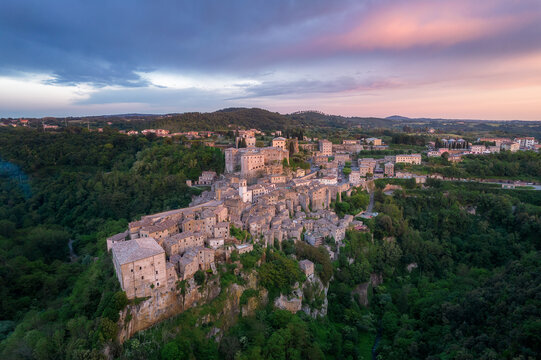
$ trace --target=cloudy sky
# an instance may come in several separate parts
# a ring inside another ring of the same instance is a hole
[[[427,117],[541,120],[541,0],[332,0],[246,0],[208,1],[168,0],[1,0],[0,5],[0,116],[54,116],[129,113],[161,113],[216,110],[227,107],[260,107],[283,113],[305,110],[318,110],[333,114],[367,116],[387,116],[397,114],[414,117]]]

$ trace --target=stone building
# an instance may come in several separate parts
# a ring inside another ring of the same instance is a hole
[[[114,244],[118,242],[122,242],[127,240],[129,236],[129,231],[125,231],[125,232],[120,233],[107,238],[106,242],[107,246],[107,251],[110,251],[113,245]]]
[[[371,158],[361,158],[359,159],[358,160],[358,165],[361,167],[368,167],[372,169],[371,173],[373,173],[373,171],[376,166],[377,162],[375,159]]]
[[[310,204],[312,211],[315,211],[328,208],[330,201],[330,193],[326,187],[322,186],[323,187],[317,187],[313,189],[309,192],[310,196]]]
[[[253,244],[246,243],[244,244],[239,244],[235,246],[235,249],[238,251],[239,255],[249,252],[251,252],[253,249]]]
[[[373,174],[374,170],[374,168],[370,166],[360,166],[359,169],[359,174],[361,177],[365,177],[369,174]]]
[[[348,180],[350,184],[354,185],[358,185],[360,182],[360,171],[354,170],[349,174]]]
[[[112,245],[112,254],[114,267],[122,289],[125,292],[128,299],[150,296],[152,288],[165,286],[167,281],[165,252],[155,239],[149,237],[147,238],[140,238],[116,243]]]
[[[265,166],[265,159],[263,154],[257,153],[248,153],[241,156],[241,176],[253,176],[259,171],[263,170]]]
[[[332,154],[332,142],[324,139],[323,140],[319,140],[319,151],[321,155],[326,156],[331,156]]]
[[[170,257],[176,254],[181,255],[188,249],[195,247],[199,247],[204,245],[205,237],[203,233],[199,232],[193,232],[189,231],[174,235],[164,240],[163,247],[165,248],[166,254]]]
[[[277,137],[272,140],[272,147],[279,148],[284,149],[282,150],[287,150],[286,145],[286,139],[282,137]]]
[[[343,166],[344,166],[346,162],[351,161],[351,158],[349,154],[335,154],[334,158],[338,165]]]
[[[316,152],[317,150],[318,145],[317,144],[309,143],[305,144],[301,143],[300,145],[299,143],[299,148],[311,154],[312,153]]]
[[[183,280],[189,279],[199,270],[205,270],[210,269],[212,264],[214,263],[214,257],[215,251],[212,249],[201,247],[192,248],[185,253],[179,261],[179,271]]]
[[[199,176],[198,184],[201,185],[210,185],[213,183],[217,176],[216,172],[212,171],[203,171],[200,177]]]
[[[178,233],[178,223],[175,221],[170,219],[166,219],[162,221],[152,225],[144,226],[139,229],[139,237],[150,237],[155,239],[158,241],[162,239],[175,234]]]
[[[238,148],[243,140],[246,144],[246,148],[255,147],[256,143],[256,139],[255,137],[247,136],[245,137],[237,137],[236,140],[236,147]]]
[[[420,165],[421,163],[421,154],[399,154],[401,155],[396,155],[396,163],[402,163],[415,164]]]
[[[230,226],[229,222],[220,222],[215,225],[213,229],[213,236],[216,238],[225,238],[229,236],[230,230]]]
[[[385,162],[384,169],[384,174],[389,177],[394,175],[394,164],[390,162],[386,163]]]
[[[308,278],[314,274],[314,263],[309,260],[305,260],[307,259],[299,261],[299,265],[301,269]]]
[[[225,165],[226,173],[232,173],[236,171],[240,171],[242,176],[244,177],[257,175],[257,172],[266,173],[267,168],[270,168],[270,165],[280,165],[285,158],[289,162],[289,152],[281,148],[273,147],[266,147],[264,148],[250,148],[242,149],[228,148],[224,150],[225,156]]]
[[[285,175],[273,175],[271,176],[270,177],[270,183],[273,184],[281,184],[286,183],[287,178],[286,177]]]
[[[364,140],[366,143],[374,146],[378,146],[382,145],[382,139],[378,138],[368,138]]]

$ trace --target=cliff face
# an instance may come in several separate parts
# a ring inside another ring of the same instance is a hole
[[[245,276],[245,285],[232,284],[222,291],[218,277],[208,282],[203,286],[198,286],[192,278],[188,281],[185,294],[175,287],[164,289],[155,289],[151,297],[136,304],[129,304],[120,314],[118,339],[121,344],[137,332],[146,329],[159,322],[179,314],[188,309],[201,305],[212,303],[212,307],[206,308],[202,306],[199,325],[211,323],[216,324],[209,335],[215,335],[219,338],[219,334],[234,324],[239,314],[244,316],[253,315],[257,307],[267,302],[267,291],[259,288],[259,296],[250,298],[244,306],[240,307],[240,298],[246,289],[257,289],[257,275],[253,272]]]
[[[315,318],[326,315],[328,306],[327,292],[329,287],[324,285],[316,274],[309,276],[304,283],[300,285],[297,283],[290,295],[286,296],[282,294],[274,300],[274,305],[278,308],[295,313],[301,310],[311,317]]]
[[[322,317],[327,316],[328,302],[327,295],[329,288],[329,283],[325,287],[319,277],[315,273],[313,276],[309,277],[303,286],[303,292],[305,296],[303,302],[302,309],[305,313],[313,318]]]

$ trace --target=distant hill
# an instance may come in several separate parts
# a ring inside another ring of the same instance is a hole
[[[460,134],[466,131],[481,134],[499,136],[530,136],[541,137],[541,121],[500,121],[456,119],[409,118],[401,115],[394,115],[386,118],[366,117],[349,117],[327,114],[317,111],[301,111],[288,114],[282,114],[258,108],[227,108],[212,112],[205,113],[199,112],[162,114],[141,114],[133,113],[110,115],[78,117],[30,119],[30,126],[39,128],[44,122],[50,124],[80,126],[100,127],[111,126],[120,130],[141,130],[149,128],[164,128],[173,132],[194,131],[219,131],[252,128],[256,128],[264,131],[277,130],[320,128],[318,130],[331,129],[347,129],[360,127],[364,130],[370,131],[378,129],[380,135],[385,131],[402,131],[406,125],[412,129],[419,129],[434,128],[440,133]],[[8,119],[0,119],[0,123],[4,121],[11,121]]]
[[[402,116],[397,115],[393,115],[393,116],[386,117],[385,119],[392,120],[410,120],[410,118]]]

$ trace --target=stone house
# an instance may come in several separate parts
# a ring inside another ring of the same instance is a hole
[[[286,148],[286,139],[282,137],[277,137],[272,140],[272,147],[280,148],[284,150],[288,150]]]
[[[106,242],[107,246],[107,251],[110,251],[114,243],[125,241],[128,239],[129,235],[129,231],[125,231],[125,232],[120,233],[107,238]]]
[[[216,238],[225,238],[229,236],[230,230],[230,226],[229,222],[220,222],[215,225],[213,229],[213,236]]]
[[[320,154],[324,156],[328,156],[332,155],[332,151],[333,143],[329,141],[324,139],[319,141],[319,150]]]
[[[140,228],[139,233],[140,237],[150,237],[159,240],[178,233],[178,224],[175,220],[166,219],[162,221],[152,225],[144,226]]]
[[[305,260],[307,259],[299,261],[299,265],[301,269],[308,278],[314,274],[314,263],[309,260]]]
[[[166,253],[169,257],[176,254],[182,254],[188,249],[195,247],[199,247],[204,245],[205,237],[203,233],[199,232],[183,232],[168,238],[164,240],[164,246]]]
[[[112,254],[114,267],[121,286],[122,290],[126,292],[127,299],[150,296],[153,288],[165,286],[167,282],[166,265],[165,252],[153,238],[147,237],[115,243],[112,246]]]
[[[239,244],[235,245],[236,250],[238,251],[239,255],[250,252],[253,250],[253,244],[246,243],[244,244]]]
[[[210,239],[206,239],[205,243],[209,248],[216,249],[220,247],[224,246],[225,240],[224,242],[224,238],[208,238]]]
[[[201,175],[199,177],[198,184],[203,185],[210,185],[213,183],[217,176],[216,172],[212,171],[203,171]]]
[[[421,154],[399,154],[401,155],[396,155],[396,163],[402,163],[415,164],[420,165],[421,163]]]
[[[198,232],[203,231],[204,227],[205,224],[203,220],[188,219],[188,220],[182,222],[182,232]]]

